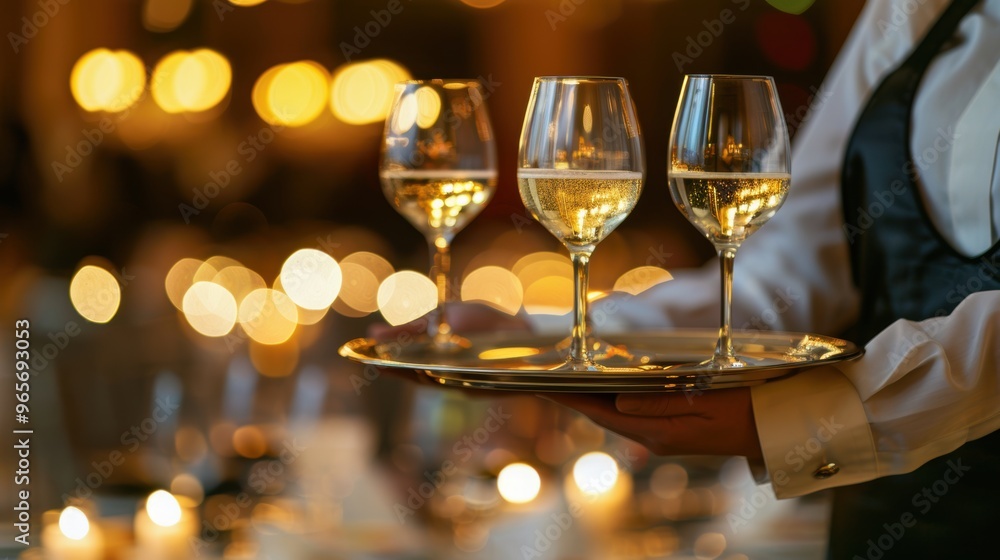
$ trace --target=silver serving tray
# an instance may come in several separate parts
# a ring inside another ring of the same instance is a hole
[[[388,340],[361,338],[350,341],[340,348],[339,353],[348,359],[380,368],[407,371],[442,385],[479,389],[544,392],[589,392],[594,393],[694,391],[755,385],[796,373],[799,369],[857,358],[863,354],[863,350],[851,342],[823,335],[772,331],[736,331],[733,348],[748,363],[745,367],[728,370],[713,370],[699,363],[711,357],[716,342],[718,330],[699,329],[628,333],[600,337],[614,349],[609,357],[597,361],[607,369],[603,371],[554,371],[565,359],[566,337],[533,335],[522,332],[474,334],[468,337],[468,344],[460,350],[445,354],[429,352],[425,341],[416,335],[400,335]]]

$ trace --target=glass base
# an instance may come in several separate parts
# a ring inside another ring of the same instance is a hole
[[[464,337],[454,334],[443,336],[431,336],[427,334],[417,334],[409,337],[399,336],[394,340],[381,343],[380,353],[395,355],[396,359],[422,362],[427,361],[433,362],[448,358],[458,358],[469,352],[473,344]]]
[[[746,368],[749,364],[745,358],[735,355],[729,356],[717,354],[713,357],[698,364],[700,366],[710,370],[720,370]]]
[[[566,358],[566,362],[551,369],[551,371],[604,371],[612,369],[627,367],[638,367],[650,363],[654,357],[652,352],[642,352],[631,350],[623,344],[613,344],[599,337],[587,336],[587,353],[590,358],[590,361],[576,361],[569,358],[568,354],[572,342],[572,338],[566,338],[556,343],[553,350]]]

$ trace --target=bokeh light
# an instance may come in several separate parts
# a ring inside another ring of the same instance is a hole
[[[210,49],[199,49],[194,51],[177,51],[170,53],[160,60],[153,72],[151,88],[154,101],[167,113],[197,112],[205,111],[218,105],[226,96],[230,88],[232,76],[230,64],[224,56]]]
[[[256,370],[264,376],[274,378],[285,377],[293,373],[298,366],[300,352],[296,337],[291,337],[285,343],[273,345],[261,344],[254,340],[250,340],[249,355],[251,362]]]
[[[95,323],[106,323],[112,319],[120,306],[121,298],[121,290],[117,280],[110,272],[97,266],[87,265],[79,269],[73,277],[70,284],[70,299],[75,309],[83,318]]]
[[[707,532],[697,537],[694,544],[694,551],[695,557],[699,560],[713,560],[719,557],[725,550],[727,546],[727,541],[724,534],[716,532]]]
[[[258,5],[263,3],[267,0],[228,0],[231,4],[242,7],[249,7]]]
[[[360,251],[349,254],[340,261],[343,280],[340,292],[338,296],[338,303],[342,303],[362,316],[379,310],[377,296],[379,285],[389,276],[395,272],[393,266],[384,258],[377,254],[365,251]]]
[[[166,275],[164,283],[166,293],[171,303],[179,310],[183,310],[183,299],[185,294],[194,282],[194,277],[197,272],[204,262],[200,260],[191,258],[182,258],[173,265]]]
[[[186,292],[182,302],[182,310],[186,319],[193,329],[205,336],[212,337],[219,337],[224,336],[230,332],[235,324],[237,317],[237,305],[235,299],[231,293],[220,285],[206,281],[195,282]]]
[[[523,307],[528,314],[564,315],[572,310],[574,285],[570,278],[557,276],[546,276],[532,283],[525,288],[524,292]]]
[[[182,515],[182,511],[179,503],[175,497],[170,493],[164,490],[157,490],[147,498],[145,508],[150,520],[157,525],[164,527],[170,527],[175,525],[180,522]]]
[[[562,315],[571,311],[573,302],[572,264],[567,256],[559,253],[541,251],[528,254],[518,260],[511,269],[520,281],[523,288],[523,304],[525,311],[531,314],[543,314]]]
[[[666,463],[656,468],[653,472],[650,478],[650,488],[654,495],[664,500],[675,499],[681,496],[687,488],[688,484],[688,474],[685,468],[675,463]]]
[[[397,63],[383,58],[369,61],[348,64],[339,68],[333,75],[330,98],[330,105],[335,117],[349,124],[360,125],[378,122],[384,120],[390,109],[394,93],[394,86],[396,82],[410,79],[409,72]]]
[[[88,52],[81,56],[72,69],[70,80],[72,94],[77,103],[84,109],[92,112],[96,111],[119,112],[131,107],[141,96],[145,90],[146,75],[144,65],[137,56],[126,50],[113,51],[103,48],[99,48]]]
[[[255,83],[252,93],[252,103],[259,116],[269,124],[295,127],[305,125],[317,119],[327,105],[330,79],[325,69],[314,61],[301,61],[277,66],[267,70]]]
[[[216,255],[205,260],[195,273],[192,279],[193,282],[206,281],[210,281],[222,270],[228,267],[243,267],[242,263],[229,257]]]
[[[90,530],[90,523],[85,513],[77,507],[69,506],[61,511],[58,522],[61,533],[68,538],[72,540],[80,540],[87,536]]]
[[[183,499],[192,507],[196,506],[202,502],[204,498],[204,489],[200,481],[193,475],[186,473],[181,473],[174,477],[170,485],[170,493],[174,495],[179,502]]]
[[[262,457],[267,452],[267,440],[265,435],[259,427],[255,426],[244,426],[235,430],[232,437],[232,442],[234,450],[240,455],[247,458],[254,459]]]
[[[384,280],[379,287],[377,297],[378,306],[382,315],[389,324],[394,326],[410,322],[423,316],[437,307],[437,286],[426,276],[413,271],[400,271],[391,275]]]
[[[497,480],[497,488],[502,498],[510,503],[521,504],[531,502],[538,496],[541,486],[541,479],[538,472],[530,465],[523,463],[515,463],[507,466],[500,471]]]
[[[666,270],[662,268],[654,266],[642,266],[630,270],[625,273],[616,280],[613,289],[615,291],[628,293],[632,295],[637,295],[659,284],[672,280],[672,275]]]
[[[581,456],[575,463],[572,471],[574,483],[586,495],[598,495],[607,493],[613,488],[619,477],[619,469],[616,460],[604,452],[594,451]]]
[[[182,24],[190,13],[194,0],[145,0],[142,17],[144,27],[148,30],[156,32],[165,32],[173,30]]]
[[[325,252],[315,249],[300,249],[288,257],[282,266],[280,277],[282,288],[296,305],[306,309],[317,310],[328,308],[338,296],[343,281],[341,269],[335,259]]]
[[[294,333],[297,326],[298,312],[296,305],[287,295],[279,291],[264,288],[252,291],[244,299],[239,307],[239,317],[240,325],[250,338],[262,344],[281,344],[287,341]]]
[[[431,128],[437,121],[441,113],[442,101],[440,96],[436,90],[428,86],[423,86],[415,91],[416,105],[417,110],[415,121],[418,126],[423,129]]]
[[[218,271],[211,279],[212,282],[221,286],[230,292],[239,306],[245,297],[251,292],[258,289],[266,288],[266,283],[262,277],[254,271],[241,265],[235,265],[231,266],[227,266]]]
[[[476,8],[482,9],[486,9],[494,7],[501,4],[506,0],[461,0],[461,2],[469,6]]]
[[[486,266],[477,269],[468,274],[461,285],[461,300],[466,301],[479,302],[508,314],[515,315],[519,310],[523,301],[524,293],[519,279],[513,272],[497,266]]]

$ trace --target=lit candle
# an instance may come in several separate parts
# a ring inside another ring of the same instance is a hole
[[[191,556],[190,539],[195,536],[197,528],[197,520],[192,512],[182,507],[174,496],[166,491],[158,490],[148,497],[144,508],[137,511],[135,518],[135,534],[138,553],[135,557],[146,559],[186,559]]]
[[[91,524],[84,512],[76,507],[70,506],[61,511],[57,524],[50,524],[43,529],[42,543],[47,558],[54,560],[98,560],[103,557],[104,542],[103,535],[99,527]]]

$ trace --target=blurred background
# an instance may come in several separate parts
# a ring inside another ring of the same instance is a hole
[[[361,368],[337,356],[337,347],[380,323],[410,321],[405,298],[376,299],[380,284],[399,270],[428,271],[425,241],[386,201],[378,181],[378,150],[394,81],[412,78],[471,78],[483,82],[499,148],[499,187],[492,202],[454,241],[455,294],[512,316],[541,315],[569,328],[569,261],[557,241],[527,215],[516,191],[514,159],[531,82],[536,75],[610,75],[628,78],[645,137],[648,176],[638,207],[594,255],[592,290],[637,292],[668,279],[670,270],[704,263],[713,251],[672,206],[666,183],[667,138],[683,73],[716,72],[774,75],[792,139],[863,2],[853,0],[20,0],[0,6],[0,27],[9,43],[0,49],[0,310],[6,340],[0,371],[5,387],[15,382],[14,320],[28,319],[31,332],[30,422],[16,423],[14,394],[4,391],[4,427],[33,429],[30,465],[30,549],[16,542],[13,523],[2,523],[2,552],[26,558],[700,558],[820,558],[826,537],[826,499],[781,501],[753,483],[744,459],[658,458],[565,409],[532,396],[479,397],[425,388]],[[284,295],[279,275],[298,266],[289,256],[303,248],[330,256],[322,262],[343,286],[319,311],[300,307]],[[20,487],[5,476],[0,517],[16,520]],[[6,428],[0,461],[6,474],[17,470],[16,441]],[[411,298],[426,297],[414,286],[401,290]]]

